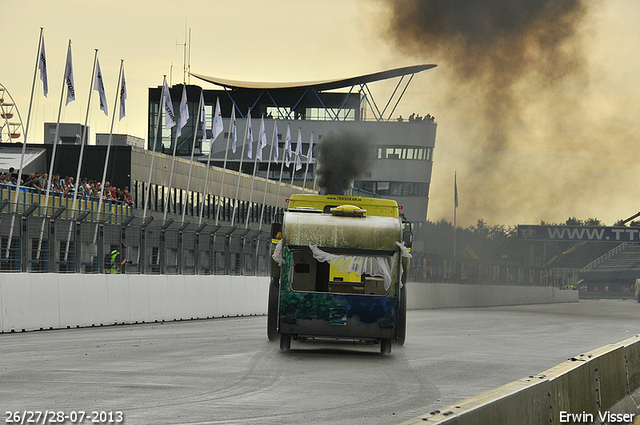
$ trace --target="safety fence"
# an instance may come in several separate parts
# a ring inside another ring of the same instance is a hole
[[[487,285],[525,285],[542,286],[557,285],[561,287],[570,281],[566,275],[553,276],[547,268],[514,261],[486,261],[460,256],[455,258],[438,254],[417,252],[413,251],[409,278],[414,281],[432,283],[441,282]]]
[[[257,276],[267,276],[270,271],[270,235],[268,229],[256,230],[242,226],[228,226],[182,222],[155,220],[150,216],[144,219],[124,214],[103,214],[99,217],[89,210],[72,212],[63,207],[52,208],[49,214],[36,215],[31,213],[41,207],[36,206],[32,208],[21,208],[18,213],[8,212],[9,208],[3,208],[0,214],[0,272],[52,273],[104,273],[110,266],[109,261],[114,250],[120,251],[127,262],[118,272],[129,274],[179,274],[192,275],[215,274]]]
[[[104,273],[111,269],[112,252],[117,249],[128,262],[117,271],[128,274],[155,274],[269,276],[271,269],[271,249],[270,224],[283,210],[272,206],[212,196],[201,198],[197,196],[187,197],[183,191],[176,192],[179,203],[169,204],[169,216],[177,214],[182,210],[182,202],[187,202],[187,218],[197,222],[167,220],[154,220],[152,215],[141,219],[144,193],[138,193],[134,185],[134,206],[129,206],[120,201],[81,197],[74,202],[72,194],[51,193],[48,203],[44,191],[22,187],[15,203],[15,186],[0,184],[0,272],[57,273]],[[155,195],[149,199],[150,214],[163,214],[164,201],[155,187]],[[378,196],[361,190],[352,189],[349,196]],[[200,219],[191,215],[202,207],[204,202],[203,214]]]

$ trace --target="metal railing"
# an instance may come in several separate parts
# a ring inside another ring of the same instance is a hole
[[[43,208],[34,203],[31,207],[19,203],[18,213],[13,213],[13,205],[5,201],[0,212],[0,272],[58,273],[104,273],[109,267],[106,259],[114,249],[121,250],[128,262],[119,272],[130,274],[199,274],[256,275],[265,276],[270,273],[270,255],[271,243],[269,231],[225,226],[216,226],[206,223],[199,226],[188,222],[181,223],[168,220],[164,223],[149,216],[146,220],[129,215],[129,211],[102,213],[98,222],[96,214],[89,210],[69,211],[63,206],[51,207],[49,213],[37,213]]]
[[[117,219],[125,219],[132,214],[132,207],[121,201],[105,199],[101,204],[99,198],[79,195],[76,200],[76,211],[72,211],[73,201],[73,194],[51,192],[47,209],[46,194],[44,190],[21,187],[18,197],[17,213],[22,214],[27,210],[36,207],[28,214],[38,216],[50,215],[52,210],[63,208],[62,217],[67,218],[75,218],[75,213],[89,213],[88,220],[98,220],[100,215],[108,216],[108,222],[113,222]],[[0,184],[0,212],[14,212],[16,194],[14,185]]]
[[[625,242],[618,245],[607,253],[596,259],[578,271],[581,273],[592,271],[598,267],[602,263],[614,257],[619,253],[627,248],[628,244]]]

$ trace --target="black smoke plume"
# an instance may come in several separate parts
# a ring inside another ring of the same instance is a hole
[[[584,0],[384,0],[387,13],[384,17],[384,36],[402,52],[432,63],[439,63],[438,71],[446,75],[449,100],[458,116],[449,115],[447,119],[462,121],[466,132],[468,158],[459,158],[456,168],[467,176],[467,210],[494,219],[497,205],[504,210],[532,207],[530,200],[536,198],[530,193],[527,202],[513,195],[530,185],[516,172],[511,153],[524,150],[527,126],[533,114],[556,118],[580,117],[580,93],[587,86],[586,62],[580,30],[590,3]],[[549,133],[547,140],[568,145],[576,142],[545,127]]]
[[[366,138],[353,132],[343,131],[339,133],[331,131],[321,139],[318,148],[318,184],[324,193],[342,195],[348,190],[355,179],[370,170],[372,162],[370,146]]]

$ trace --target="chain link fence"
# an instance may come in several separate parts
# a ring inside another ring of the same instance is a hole
[[[270,224],[281,211],[275,207],[256,204],[250,207],[246,201],[224,202],[220,210],[221,224],[180,222],[170,218],[166,220],[156,219],[151,215],[143,219],[133,215],[135,209],[120,202],[108,200],[101,203],[96,198],[79,198],[75,203],[70,195],[52,193],[48,208],[44,194],[40,191],[22,187],[16,203],[14,188],[0,183],[0,272],[52,273],[106,273],[111,267],[111,255],[114,250],[119,250],[127,261],[118,272],[130,274],[161,274],[269,276],[271,271],[271,251]],[[210,221],[218,212],[214,205],[207,215]],[[353,189],[351,196],[364,196],[364,192]],[[198,221],[198,217],[187,217]]]
[[[64,208],[58,208],[46,213],[37,212],[41,207],[32,208],[23,206],[15,213],[6,208],[0,214],[0,272],[56,273],[105,273],[109,266],[108,260],[113,250],[119,250],[127,261],[119,273],[136,274],[178,274],[201,275],[206,274],[267,276],[270,272],[270,231],[233,226],[216,226],[209,224],[180,223],[169,220],[164,223],[149,217],[145,220],[128,215],[103,214],[101,218],[88,211],[78,211],[74,214]]]

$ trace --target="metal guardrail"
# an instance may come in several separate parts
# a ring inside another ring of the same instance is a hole
[[[126,244],[123,254],[129,262],[121,268],[121,273],[134,274],[168,274],[269,276],[271,269],[271,246],[270,231],[246,228],[246,214],[256,214],[251,221],[255,226],[259,213],[238,210],[236,226],[231,227],[228,221],[220,225],[183,223],[169,219],[164,223],[149,216],[144,220],[133,215],[133,208],[118,201],[106,200],[101,204],[97,198],[78,198],[74,211],[72,195],[52,193],[47,207],[45,193],[35,189],[21,188],[16,207],[14,186],[0,184],[0,272],[59,273],[105,273],[110,266],[105,264],[106,258],[112,251]],[[372,196],[364,191],[352,189],[351,196]]]
[[[62,218],[73,219],[78,212],[73,210],[73,194],[51,192],[47,209],[46,195],[45,191],[24,187],[20,187],[16,213],[23,214],[28,210],[30,215],[39,216],[50,216],[53,209],[64,208]],[[97,220],[99,216],[109,217],[107,222],[114,223],[125,220],[132,215],[132,207],[120,201],[114,200],[104,200],[101,204],[99,199],[95,197],[78,196],[76,200],[76,210],[89,214],[88,220]],[[1,212],[14,212],[16,194],[14,185],[0,184]]]
[[[184,274],[201,275],[214,274],[267,276],[270,272],[270,253],[271,243],[268,231],[204,224],[200,226],[188,222],[180,223],[169,220],[164,224],[149,217],[145,220],[124,214],[103,214],[98,222],[90,211],[70,212],[63,207],[52,208],[51,214],[44,216],[31,214],[38,209],[37,205],[30,207],[20,206],[17,213],[13,213],[13,205],[6,206],[0,213],[0,272],[58,273],[105,273],[105,256],[125,244],[123,255],[129,261],[120,272],[130,274]]]
[[[605,261],[613,257],[623,250],[627,248],[628,244],[625,242],[617,246],[602,256],[596,259],[579,270],[580,273],[588,272],[594,269],[599,265]]]

